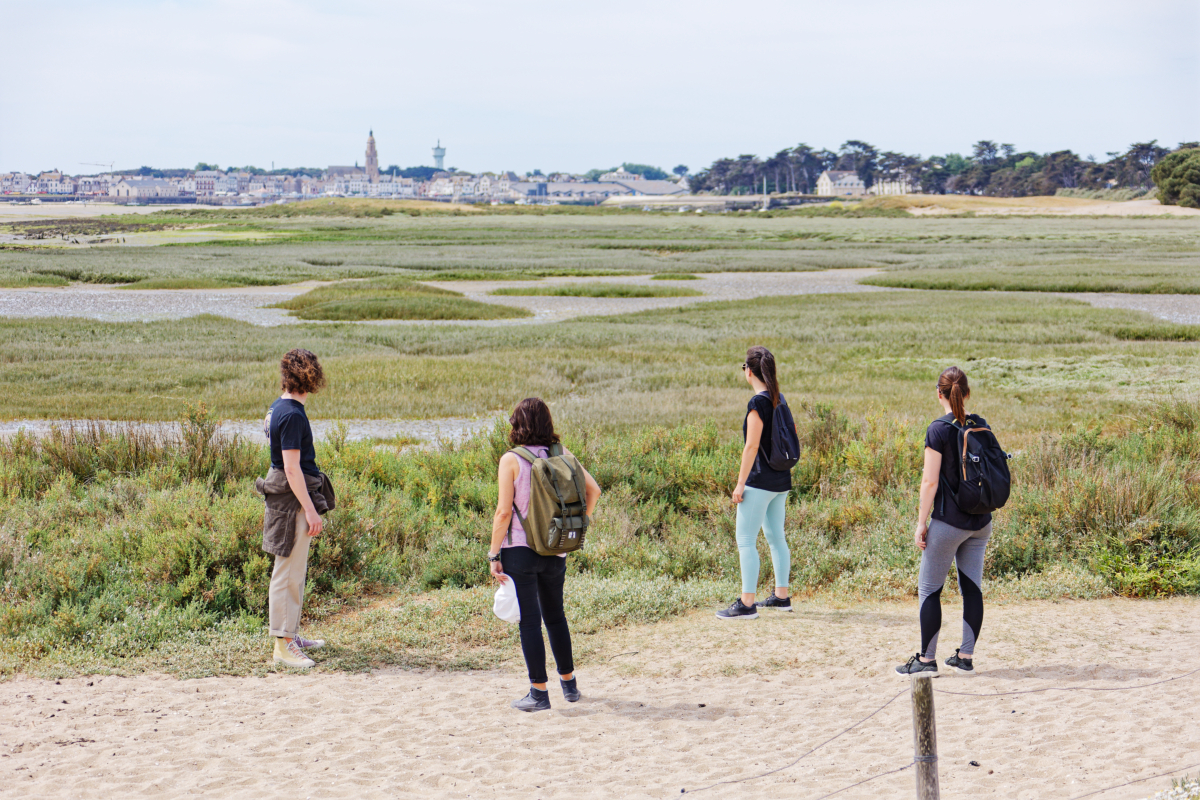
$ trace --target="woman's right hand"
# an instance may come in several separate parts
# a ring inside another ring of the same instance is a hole
[[[490,564],[490,572],[493,577],[502,584],[506,583],[509,579],[505,574],[500,561],[492,561]]]
[[[308,527],[308,536],[313,537],[319,536],[322,533],[324,525],[321,517],[314,508],[304,510],[305,517]]]
[[[732,495],[732,501],[737,504],[743,503],[745,486],[742,484],[738,484],[735,489]]]
[[[922,522],[917,524],[914,534],[914,542],[917,547],[922,550],[926,549],[928,528],[926,522]]]

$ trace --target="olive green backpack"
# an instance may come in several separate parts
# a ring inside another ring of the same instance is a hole
[[[525,447],[517,447],[510,451],[531,464],[529,513],[527,518],[522,516],[515,503],[513,509],[525,532],[528,546],[540,555],[547,556],[559,555],[581,549],[590,521],[586,513],[586,499],[583,468],[575,456],[564,452],[561,444],[550,445],[548,458],[540,458]],[[511,544],[511,521],[508,536]]]

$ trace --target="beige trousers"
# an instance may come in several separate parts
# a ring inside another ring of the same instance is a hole
[[[295,541],[290,555],[286,558],[276,555],[269,590],[269,615],[270,635],[275,637],[296,638],[301,615],[306,577],[307,560],[311,539],[308,535],[309,526],[302,509],[296,513]]]

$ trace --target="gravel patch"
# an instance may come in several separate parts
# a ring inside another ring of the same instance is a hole
[[[1062,293],[1058,296],[1066,297],[1086,302],[1097,308],[1123,309],[1143,311],[1168,321],[1181,324],[1200,324],[1200,295],[1188,294],[1134,294],[1112,293]]]

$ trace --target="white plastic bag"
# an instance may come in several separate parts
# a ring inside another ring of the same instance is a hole
[[[514,583],[511,577],[501,584],[495,594],[493,609],[494,614],[499,618],[509,623],[515,624],[520,621],[520,610]]]

